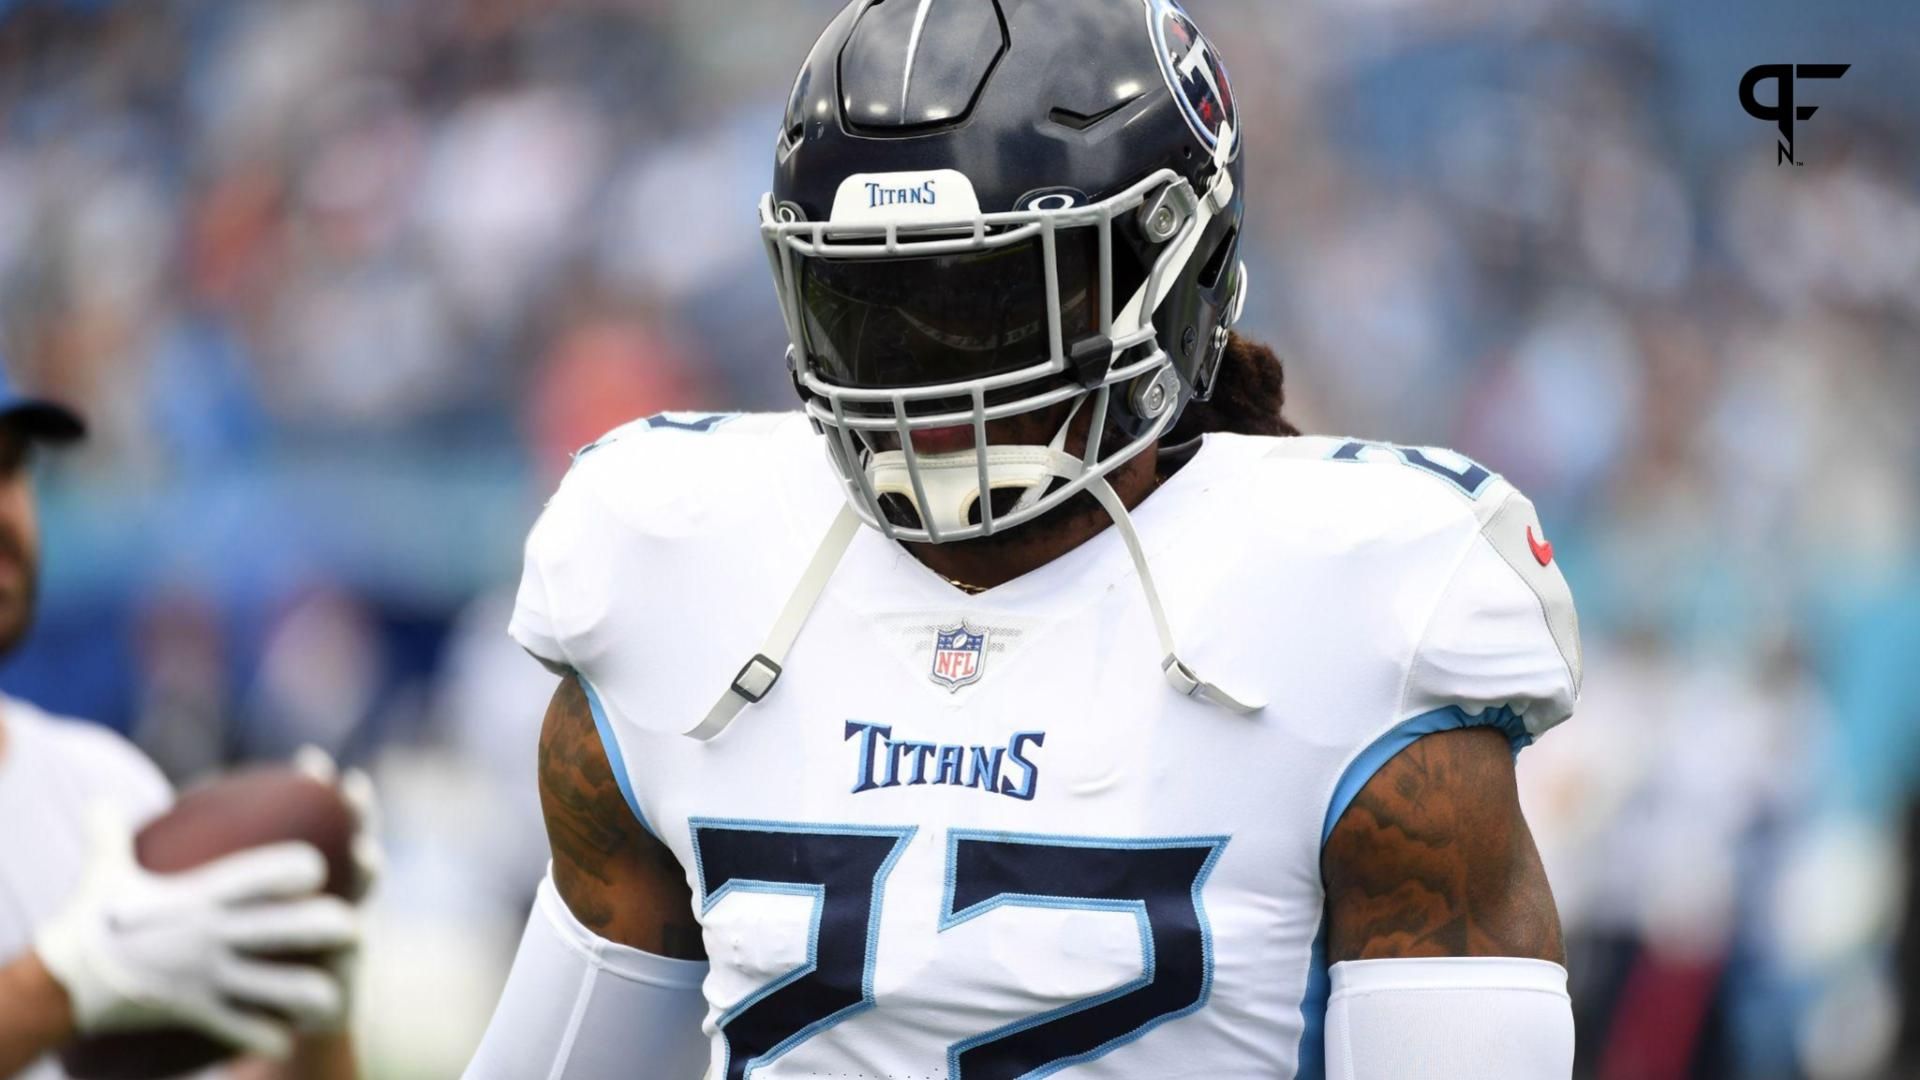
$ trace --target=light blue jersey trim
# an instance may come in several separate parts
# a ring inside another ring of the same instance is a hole
[[[1325,1080],[1325,1059],[1324,1036],[1325,1018],[1330,996],[1330,973],[1326,957],[1327,921],[1324,912],[1311,949],[1308,979],[1301,1006],[1303,1029],[1297,1057],[1298,1062],[1294,1080]]]
[[[1532,742],[1523,720],[1509,708],[1488,709],[1477,715],[1470,714],[1458,706],[1450,706],[1408,719],[1396,726],[1368,747],[1349,765],[1340,778],[1326,812],[1322,833],[1323,847],[1347,809],[1367,783],[1385,764],[1420,738],[1443,731],[1491,726],[1506,735],[1516,754]]]
[[[619,744],[601,700],[590,682],[576,671],[575,676],[588,701],[594,722],[609,764],[619,790],[634,816],[643,829],[657,840],[661,839],[649,822],[633,789]]]

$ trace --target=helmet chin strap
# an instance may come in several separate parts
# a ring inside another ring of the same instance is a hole
[[[1197,698],[1241,715],[1252,715],[1265,709],[1265,702],[1254,700],[1245,702],[1212,683],[1206,681],[1177,656],[1177,648],[1143,549],[1124,503],[1104,477],[1095,480],[1088,489],[1110,515],[1131,556],[1149,608],[1164,655],[1162,670],[1172,687],[1184,696]]]
[[[757,703],[770,693],[783,673],[786,657],[858,530],[860,521],[850,505],[844,507],[829,529],[782,610],[759,653],[749,660],[700,724],[685,734],[702,742],[719,736],[747,705]],[[1241,715],[1257,714],[1266,707],[1263,701],[1241,699],[1202,678],[1178,656],[1174,639],[1142,546],[1125,505],[1104,477],[1095,479],[1088,488],[1113,521],[1134,563],[1164,656],[1161,669],[1170,685],[1183,696],[1198,699]],[[1054,447],[1007,448],[1055,455],[1080,467],[1080,463],[1060,450],[1058,438]],[[966,452],[955,455],[974,461],[974,453]],[[977,463],[967,467],[977,473]],[[1071,479],[1077,472],[1061,477]]]
[[[932,536],[948,534],[973,526],[969,513],[976,503],[988,499],[994,490],[1024,489],[1012,511],[1026,510],[1043,498],[1055,480],[1075,480],[1085,472],[1085,463],[1064,450],[1072,425],[1085,401],[1083,397],[1076,404],[1047,446],[990,446],[942,454],[914,454],[911,460],[905,450],[876,453],[867,468],[869,482],[876,495],[895,495],[908,501]],[[989,491],[980,490],[981,465],[983,458]]]

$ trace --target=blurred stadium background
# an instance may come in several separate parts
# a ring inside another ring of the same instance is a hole
[[[575,448],[623,419],[678,407],[787,408],[780,330],[752,223],[789,77],[838,0],[336,0],[312,3],[17,1],[0,3],[0,328],[15,372],[85,408],[98,434],[86,449],[43,466],[49,575],[39,633],[0,676],[7,691],[128,731],[178,780],[315,741],[376,770],[387,801],[392,870],[382,893],[360,1029],[372,1077],[395,1080],[456,1076],[487,1017],[544,856],[533,791],[532,740],[552,681],[503,636],[522,536]],[[1581,604],[1590,664],[1582,715],[1523,758],[1527,797],[1571,937],[1584,1074],[1612,1079],[1920,1076],[1920,941],[1907,924],[1920,744],[1920,139],[1920,6],[1886,2],[1671,5],[1648,0],[1191,0],[1234,72],[1251,145],[1252,332],[1282,347],[1298,418],[1309,430],[1456,446],[1509,475],[1539,501]],[[1735,100],[1747,67],[1782,62],[1851,62],[1846,79],[1803,88],[1798,167],[1776,165],[1773,133]]]

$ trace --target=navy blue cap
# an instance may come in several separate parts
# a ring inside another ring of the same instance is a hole
[[[10,426],[34,440],[57,444],[70,443],[83,438],[87,431],[84,421],[70,408],[54,402],[20,395],[6,374],[4,362],[0,362],[0,425]]]

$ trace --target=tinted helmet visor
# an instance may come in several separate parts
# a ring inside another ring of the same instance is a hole
[[[1048,296],[1048,262],[1040,236],[1007,247],[945,255],[905,258],[805,259],[799,269],[798,300],[808,356],[818,375],[830,383],[861,389],[915,388],[953,383],[1019,371],[1046,364],[1053,356]],[[1057,230],[1055,248],[1063,350],[1099,330],[1098,235],[1093,228]]]

